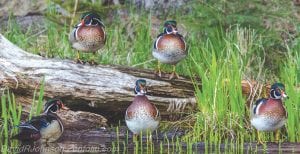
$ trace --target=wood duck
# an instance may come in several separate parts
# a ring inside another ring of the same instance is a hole
[[[136,95],[131,105],[127,108],[125,116],[125,119],[127,126],[132,133],[133,131],[134,137],[140,134],[140,133],[145,134],[150,132],[150,133],[157,129],[160,119],[160,115],[159,111],[155,106],[155,105],[151,103],[148,99],[146,95],[147,90],[146,85],[146,81],[142,79],[136,80],[136,84],[134,90]]]
[[[177,25],[176,21],[170,20],[171,21],[166,21],[164,24],[164,32],[158,35],[158,36],[154,43],[154,49],[152,50],[152,54],[158,61],[158,67],[156,72],[159,77],[161,77],[161,73],[160,62],[162,63],[169,64],[173,65],[173,69],[169,79],[173,79],[175,74],[176,78],[180,78],[176,72],[176,64],[188,55],[186,44],[184,40],[183,36],[178,33],[176,25]]]
[[[283,99],[288,97],[287,96],[285,92],[285,86],[281,83],[276,83],[271,86],[271,88],[269,98],[262,98],[256,101],[256,102],[251,108],[251,123],[257,130],[258,137],[259,143],[263,143],[260,138],[259,133],[259,131],[276,131],[276,141],[279,141],[279,129],[285,124],[287,117],[287,113],[283,104]]]
[[[22,124],[18,125],[19,129],[19,133],[12,137],[13,139],[17,139],[23,141],[36,141],[41,139],[42,142],[53,142],[59,139],[62,134],[64,130],[64,128],[61,120],[56,114],[57,111],[61,109],[67,109],[63,104],[61,100],[57,99],[50,99],[45,105],[44,111],[41,115],[33,117],[32,118],[32,119]]]
[[[93,54],[92,64],[95,64],[94,59],[96,51],[103,47],[106,41],[106,38],[105,27],[102,21],[98,15],[94,13],[84,13],[81,18],[81,22],[74,27],[69,36],[69,40],[73,48],[77,49],[77,62],[84,64],[83,63],[80,59],[80,56],[79,51],[86,52],[92,52]]]

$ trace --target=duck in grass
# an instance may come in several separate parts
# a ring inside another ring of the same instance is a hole
[[[263,143],[260,137],[259,132],[260,131],[276,131],[276,141],[279,141],[279,129],[284,126],[285,123],[287,118],[287,113],[285,108],[283,104],[283,99],[288,97],[287,96],[285,92],[285,86],[281,83],[276,83],[271,86],[271,88],[269,98],[264,98],[257,100],[255,104],[251,106],[251,124],[257,129],[258,141],[261,145]]]
[[[173,20],[169,20],[164,23],[164,32],[158,35],[158,36],[154,43],[154,47],[152,51],[152,54],[158,61],[156,74],[160,77],[161,77],[161,72],[160,63],[170,64],[173,65],[173,69],[171,75],[170,73],[169,79],[173,79],[175,76],[179,79],[179,75],[176,72],[176,64],[187,56],[188,53],[187,50],[186,44],[182,35],[179,34],[177,30],[177,22]]]
[[[76,58],[77,63],[79,63],[83,64],[83,60],[80,60],[80,55],[79,51],[93,53],[93,58],[91,62],[92,65],[96,64],[95,63],[95,55],[97,50],[101,49],[104,45],[106,41],[106,38],[105,27],[101,19],[98,14],[92,13],[84,13],[81,18],[81,22],[74,27],[69,36],[69,41],[71,44],[73,48],[77,50],[77,60]]]
[[[142,79],[140,79],[136,81],[134,90],[136,95],[131,105],[127,108],[126,112],[125,117],[126,124],[130,131],[134,133],[134,138],[141,133],[144,134],[150,133],[157,129],[160,121],[160,115],[159,111],[155,106],[155,105],[151,103],[148,99],[146,95],[147,90],[146,85],[146,81]]]
[[[61,100],[57,99],[50,99],[45,105],[44,111],[41,115],[34,117],[30,120],[22,124],[18,125],[19,129],[19,133],[12,137],[12,139],[17,139],[23,141],[27,141],[27,142],[40,140],[43,142],[54,142],[59,139],[62,134],[63,134],[64,129],[63,124],[61,120],[56,114],[57,111],[61,109],[68,109],[63,104]]]

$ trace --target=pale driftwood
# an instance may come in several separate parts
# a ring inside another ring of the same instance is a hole
[[[165,73],[162,78],[156,78],[152,70],[148,70],[116,66],[105,66],[101,65],[95,66],[76,64],[71,60],[53,59],[47,59],[40,56],[31,54],[26,52],[14,45],[0,34],[0,89],[8,88],[14,92],[17,97],[18,102],[21,102],[27,112],[31,106],[32,98],[35,89],[39,89],[41,81],[45,78],[45,98],[57,97],[62,99],[68,107],[75,111],[70,111],[66,114],[61,114],[62,118],[70,124],[75,121],[85,121],[80,118],[84,117],[88,121],[93,118],[100,122],[95,125],[105,125],[107,120],[103,117],[107,117],[110,123],[113,119],[117,121],[124,118],[124,114],[126,109],[131,102],[134,96],[133,89],[135,81],[141,77],[147,80],[149,96],[148,97],[159,109],[163,116],[167,116],[176,111],[183,111],[187,106],[191,108],[196,102],[194,95],[194,86],[190,79],[182,79],[169,81]],[[261,94],[265,95],[268,93],[269,85],[264,85],[254,81],[243,80],[241,84],[243,92],[247,98],[247,102],[251,103]],[[78,110],[90,112],[75,112]],[[90,125],[88,122],[81,125]],[[98,114],[90,114],[92,112]],[[94,116],[88,117],[90,115]]]
[[[15,94],[20,102],[28,109],[32,101],[32,97],[35,89],[39,89],[40,82],[45,78],[45,98],[57,97],[62,99],[68,107],[74,110],[93,111],[111,119],[109,116],[120,116],[124,114],[127,107],[131,102],[134,96],[133,90],[135,81],[141,77],[147,80],[149,98],[160,110],[163,115],[167,115],[171,112],[176,111],[182,111],[187,105],[192,106],[196,101],[194,95],[194,87],[191,81],[187,79],[183,79],[170,81],[166,77],[162,79],[157,79],[152,70],[143,70],[132,68],[116,66],[105,66],[101,65],[93,66],[79,64],[75,64],[72,60],[52,59],[45,58],[24,51],[10,42],[0,34],[0,88],[9,87]]]

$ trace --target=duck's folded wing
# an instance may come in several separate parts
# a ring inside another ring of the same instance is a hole
[[[19,133],[13,136],[12,139],[16,139],[24,141],[35,141],[41,138],[41,135],[39,129],[35,127],[29,123],[26,123],[16,126],[19,127],[20,130]]]

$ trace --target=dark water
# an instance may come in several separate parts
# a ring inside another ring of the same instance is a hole
[[[151,140],[144,136],[140,137],[136,140],[132,140],[132,134],[128,132],[127,127],[120,127],[122,128],[107,130],[108,129],[103,129],[84,131],[65,131],[61,139],[54,143],[42,143],[38,142],[32,143],[22,143],[18,141],[4,139],[0,140],[1,152],[4,153],[43,153],[47,154],[64,153],[156,153],[228,153],[300,153],[300,143],[281,143],[279,144],[270,142],[263,145],[259,145],[256,143],[251,143],[237,144],[233,143],[223,144],[210,144],[201,142],[199,143],[190,143],[180,142],[184,132],[177,131],[161,132],[153,132]]]
[[[300,143],[283,143],[279,144],[275,143],[267,143],[264,145],[258,145],[255,143],[246,143],[242,145],[228,144],[210,145],[202,143],[187,144],[187,143],[173,141],[171,140],[154,140],[150,141],[144,138],[140,140],[133,142],[132,139],[118,139],[109,137],[101,138],[97,137],[83,138],[78,137],[74,138],[65,138],[55,143],[42,144],[37,142],[35,143],[23,143],[15,142],[16,144],[12,143],[1,145],[1,153],[46,153],[52,154],[59,153],[300,153]]]

